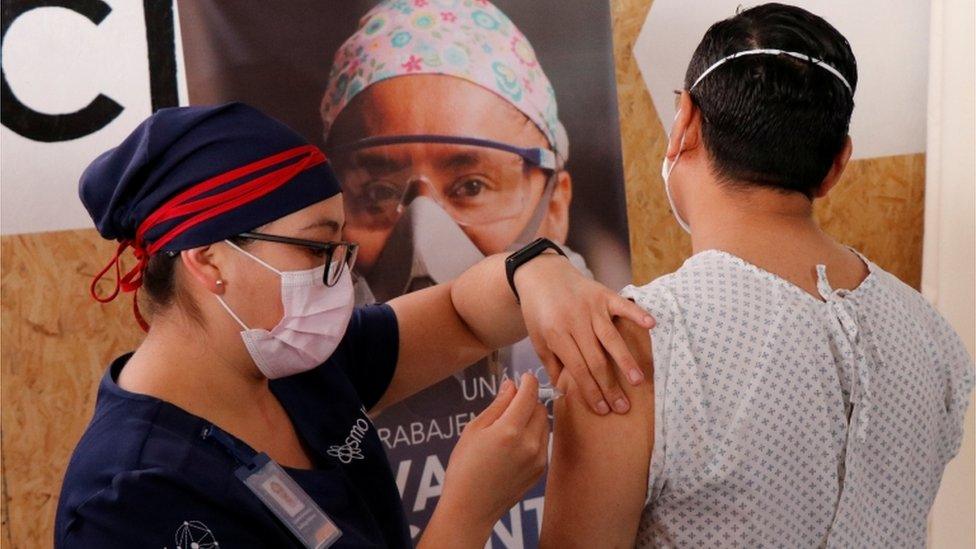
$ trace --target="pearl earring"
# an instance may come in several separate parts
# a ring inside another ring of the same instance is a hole
[[[218,287],[223,286],[224,282],[222,279],[217,279],[215,283]]]

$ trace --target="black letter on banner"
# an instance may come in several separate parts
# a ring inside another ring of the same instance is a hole
[[[72,140],[95,132],[104,127],[122,112],[123,106],[101,93],[85,107],[73,113],[49,114],[38,112],[25,105],[16,97],[6,78],[5,72],[0,68],[2,87],[0,99],[0,123],[25,138],[43,142],[54,142]],[[73,11],[89,19],[93,24],[98,25],[110,13],[111,8],[101,0],[3,0],[2,15],[2,31],[0,37],[1,45],[9,28],[18,17],[31,10],[43,7],[59,7]]]
[[[154,112],[161,108],[179,106],[177,81],[177,72],[175,52],[175,32],[173,8],[173,0],[143,0],[148,48],[152,110]]]

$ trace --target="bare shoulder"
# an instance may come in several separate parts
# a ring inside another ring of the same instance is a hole
[[[577,392],[570,375],[561,376],[558,384],[566,393],[566,397],[556,401],[552,453],[546,490],[546,511],[540,545],[544,549],[562,547],[624,547],[633,546],[647,493],[650,458],[653,447],[654,415],[653,364],[649,331],[630,320],[617,319],[614,324],[645,373],[645,381],[635,387],[625,381],[620,384],[631,403],[631,410],[625,414],[596,415]]]

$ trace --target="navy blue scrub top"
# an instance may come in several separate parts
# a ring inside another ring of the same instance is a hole
[[[55,547],[122,547],[189,548],[194,542],[200,547],[301,547],[300,543],[233,473],[240,465],[215,439],[202,435],[210,422],[159,399],[122,390],[115,381],[131,354],[115,359],[100,383],[94,414],[68,465],[56,514]],[[344,533],[333,547],[410,547],[410,535],[393,474],[375,430],[365,414],[384,394],[394,373],[398,351],[398,328],[394,311],[384,304],[355,309],[345,337],[333,355],[323,365],[311,371],[270,382],[270,388],[286,410],[316,465],[312,470],[285,469],[289,474],[319,505]],[[352,427],[364,417],[369,427],[364,437]],[[248,455],[255,453],[244,442],[233,440]]]

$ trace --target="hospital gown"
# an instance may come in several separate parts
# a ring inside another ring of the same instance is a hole
[[[865,259],[871,274],[854,290],[832,290],[823,266],[817,268],[821,300],[781,278],[725,252],[712,250],[695,254],[679,270],[642,287],[628,286],[622,293],[656,316],[657,326],[651,332],[655,366],[655,429],[648,492],[637,540],[638,547],[924,547],[926,520],[947,462],[957,453],[962,437],[963,419],[973,384],[973,363],[953,329],[917,292]]]

